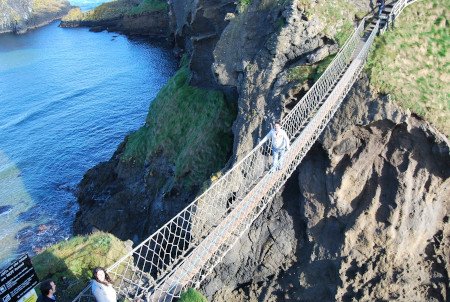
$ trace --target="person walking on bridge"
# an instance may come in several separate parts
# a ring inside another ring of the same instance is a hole
[[[380,17],[384,9],[385,4],[385,0],[377,0],[379,9],[378,13],[378,17]]]
[[[288,137],[285,131],[281,128],[281,124],[277,121],[274,125],[274,127],[269,133],[263,140],[262,143],[270,139],[272,143],[272,147],[273,159],[272,166],[270,170],[272,172],[280,170],[283,164],[283,160],[285,151],[289,150],[290,146],[290,142]]]

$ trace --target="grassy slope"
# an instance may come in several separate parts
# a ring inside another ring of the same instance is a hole
[[[343,45],[354,29],[353,22],[355,15],[360,19],[363,13],[358,11],[356,6],[348,0],[319,0],[316,2],[308,0],[300,0],[299,3],[300,8],[304,9],[306,14],[309,18],[314,17],[318,18],[324,26],[323,32],[329,37],[333,39],[341,46]]]
[[[40,280],[51,279],[55,281],[58,287],[58,301],[70,301],[86,286],[87,282],[91,277],[91,272],[93,268],[98,266],[107,267],[111,265],[121,257],[126,254],[127,250],[124,243],[112,235],[106,233],[98,232],[88,236],[77,236],[67,241],[63,241],[50,247],[43,252],[32,259],[33,265]]]
[[[368,69],[373,87],[380,92],[390,94],[399,105],[409,109],[432,123],[446,135],[450,136],[450,60],[447,50],[450,44],[449,33],[449,22],[450,2],[443,0],[432,0],[430,1],[418,1],[405,9],[395,24],[395,30],[389,31],[375,41],[374,49],[369,58]]]
[[[334,59],[335,55],[330,55],[321,61],[315,64],[309,65],[304,65],[298,66],[291,68],[288,72],[288,78],[287,76],[288,81],[297,81],[301,84],[308,80],[313,83],[318,80],[323,73],[331,62]]]
[[[187,66],[182,66],[176,74],[160,92],[152,103],[147,117],[146,124],[137,131],[129,136],[122,159],[126,161],[135,161],[141,163],[150,158],[156,153],[161,153],[175,164],[175,177],[182,177],[189,184],[200,184],[209,178],[211,174],[223,168],[232,147],[232,139],[231,126],[236,114],[232,104],[226,102],[222,93],[217,91],[201,89],[189,85],[190,72]]]
[[[10,22],[14,23],[23,21],[27,18],[34,15],[40,15],[48,13],[57,13],[69,5],[69,2],[65,0],[15,0],[14,6],[10,4],[13,3],[6,0],[0,0],[0,27],[9,25]]]
[[[166,1],[160,0],[143,0],[139,1],[131,0],[117,0],[102,4],[94,9],[83,13],[79,8],[72,9],[67,16],[62,19],[64,21],[92,21],[113,19],[118,18],[124,15],[138,15],[144,13],[156,11],[168,10],[168,5]]]
[[[33,0],[32,3],[32,10],[33,14],[54,13],[56,13],[60,11],[64,8],[68,6],[68,2],[67,1],[57,0]]]

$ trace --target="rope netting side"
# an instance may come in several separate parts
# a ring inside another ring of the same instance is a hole
[[[122,258],[108,270],[115,281],[115,285],[121,295],[134,298],[142,296],[143,292],[159,283],[154,280],[164,280],[165,276],[189,254],[220,222],[246,195],[258,182],[269,164],[271,148],[271,141],[260,144],[250,152],[237,164],[191,204],[138,246],[129,254]],[[288,134],[292,138],[301,130],[297,128],[306,125],[309,119],[324,100],[337,80],[336,75],[340,75],[346,67],[356,46],[356,42],[363,30],[363,24],[360,25],[335,58],[319,80],[283,121]]]
[[[186,287],[197,287],[201,282],[221,260],[264,209],[279,189],[286,181],[296,168],[335,113],[361,71],[369,49],[378,28],[379,22],[354,62],[349,68],[333,91],[334,95],[330,96],[313,119],[294,142],[291,149],[286,155],[286,164],[284,169],[279,172],[267,174],[226,219],[227,220],[214,230],[203,243],[196,248],[195,254],[184,262],[164,283],[160,284],[150,296],[150,301],[171,301],[173,297],[178,297],[180,292]]]
[[[184,263],[186,259],[199,245],[241,202],[255,187],[259,188],[265,184],[267,175],[263,177],[270,162],[271,142],[267,141],[259,144],[208,189],[188,206],[138,246],[108,269],[115,282],[115,286],[121,296],[131,298],[143,297],[149,292],[154,292],[158,285],[165,284],[169,277],[173,276],[173,270]],[[291,140],[298,136],[303,138],[303,129],[307,129],[308,122],[327,97],[349,65],[364,29],[364,19],[320,78],[283,120],[281,125],[286,131]],[[196,273],[187,284],[195,286],[208,274],[237,240],[252,222],[238,226],[227,239],[211,257],[205,267],[201,268],[201,273]],[[292,160],[288,167],[293,170],[289,173],[283,173],[271,190],[252,212],[251,216],[256,218],[279,188],[293,171],[307,150],[297,153],[298,160]],[[92,301],[92,296],[88,285],[73,301]],[[398,13],[408,4],[406,0],[402,0],[396,3]],[[373,41],[375,29],[371,35]]]

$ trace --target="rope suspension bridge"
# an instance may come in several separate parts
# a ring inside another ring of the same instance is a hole
[[[319,136],[336,111],[358,77],[365,63],[370,48],[376,35],[385,31],[406,6],[416,1],[400,0],[386,6],[382,14],[369,25],[364,18],[320,78],[280,123],[290,138],[291,148],[285,153],[283,167],[278,171],[272,172],[266,169],[270,164],[271,140],[263,140],[200,196],[163,226],[108,269],[118,295],[127,300],[168,302],[180,296],[183,291],[191,287],[197,287],[223,258],[264,209],[300,163]],[[73,300],[77,302],[94,301],[89,285]]]

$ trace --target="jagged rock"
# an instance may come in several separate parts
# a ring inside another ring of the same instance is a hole
[[[287,184],[202,285],[202,289],[212,301],[348,301],[356,300],[447,301],[449,293],[449,235],[448,208],[450,162],[448,140],[423,120],[399,109],[389,98],[372,92],[367,77],[363,74],[316,144]],[[238,96],[238,117],[234,124],[235,135],[233,161],[242,157],[269,130],[271,122],[287,113],[309,87],[300,87],[287,81],[287,68],[318,61],[327,53],[335,52],[337,44],[322,33],[324,26],[317,18],[307,18],[299,1],[278,2],[253,0],[245,12],[237,13],[233,1],[191,1],[171,0],[171,21],[177,44],[191,54],[192,84],[218,88]],[[167,194],[163,204],[160,197],[169,189],[173,173],[164,158],[156,156],[148,166],[141,169],[112,160],[88,172],[81,185],[80,201],[87,211],[77,217],[76,228],[86,231],[89,226],[99,224],[123,238],[132,238],[135,233],[152,230],[157,225],[170,219],[180,208],[195,196],[188,191],[181,198],[178,194]],[[106,199],[110,210],[124,210],[120,220],[97,222]],[[143,214],[153,218],[152,227],[139,225],[133,218]],[[149,184],[157,179],[166,179],[166,184],[153,191]],[[370,10],[368,1],[350,1],[364,11]]]
[[[81,210],[77,213],[73,226],[75,234],[87,234],[96,229],[112,233],[123,240],[133,239],[136,243],[143,240],[180,211],[193,196],[198,188],[184,188],[173,184],[174,171],[171,164],[161,155],[157,155],[144,166],[120,160],[125,140],[109,161],[97,165],[86,173],[79,185],[78,196],[78,202]]]
[[[36,28],[47,24],[64,16],[71,8],[69,1],[65,0],[46,1],[42,1],[37,5],[31,0],[8,0],[4,1],[0,1],[0,34],[2,33],[11,32],[21,34],[25,33],[29,29]]]
[[[105,20],[73,21],[61,21],[60,26],[65,28],[84,27],[90,27],[90,30],[96,32],[105,30],[118,32],[129,35],[135,35],[164,38],[170,37],[171,32],[169,22],[169,13],[165,10],[161,10],[159,11],[147,12],[136,15],[125,15],[110,19]]]
[[[190,68],[192,72],[191,84],[199,87],[212,88],[218,88],[219,86],[215,79],[211,66],[214,61],[213,52],[216,44],[219,39],[222,32],[229,22],[229,18],[226,18],[227,15],[235,12],[236,6],[236,1],[230,0],[220,0],[216,1],[204,0],[193,1],[177,0],[170,0],[171,14],[172,17],[171,22],[175,37],[178,46],[186,50],[190,55]],[[225,93],[229,95],[234,93],[225,89]]]
[[[280,86],[290,85],[285,81],[278,81],[286,68],[298,62],[306,61],[308,57],[313,60],[321,58],[326,52],[330,53],[336,49],[337,45],[322,32],[323,25],[316,17],[309,20],[302,17],[303,11],[298,9],[297,1],[289,1],[281,4],[275,1],[263,4],[259,1],[253,1],[246,12],[233,19],[224,31],[214,50],[215,61],[213,67],[218,81],[223,85],[228,85],[236,86],[239,93],[238,108],[238,116],[232,129],[235,135],[234,148],[234,161],[240,158],[248,151],[269,131],[272,123],[283,116],[286,96],[281,94],[284,89],[273,89],[275,85]]]
[[[450,157],[448,140],[424,121],[401,110],[386,97],[373,94],[370,90],[367,77],[363,75],[353,88],[320,140],[308,154],[298,169],[297,188],[291,177],[282,196],[272,201],[276,205],[268,208],[240,241],[234,251],[226,256],[202,288],[213,301],[224,301],[231,296],[236,301],[279,301],[365,301],[382,300],[419,301],[445,301],[448,296],[448,277],[449,261],[447,255],[450,245],[450,238],[448,217],[450,189]],[[256,243],[251,251],[239,252],[241,246],[248,246],[248,235],[263,230],[273,223],[269,217],[283,216],[280,207],[288,210],[284,219],[280,219],[282,229],[297,230],[294,237],[275,237],[274,245],[287,239],[298,246],[280,252],[286,261],[277,261],[278,266],[266,266],[266,262],[257,256],[262,252],[262,247]],[[259,266],[267,268],[263,278],[257,274]],[[231,273],[233,277],[223,278],[223,271]],[[248,271],[248,275],[236,273],[241,270]],[[297,259],[291,266],[289,259]]]

